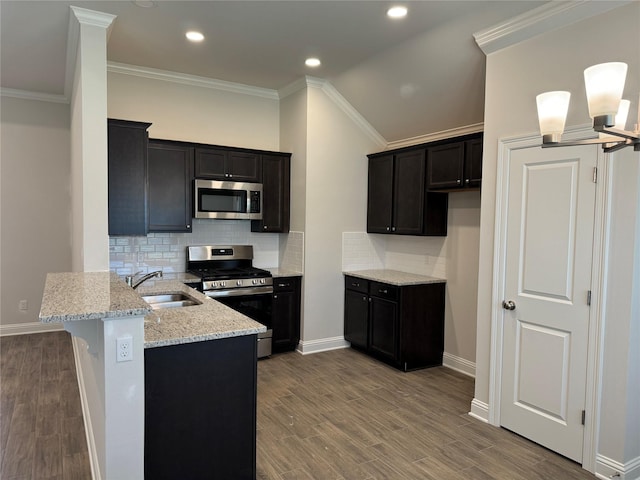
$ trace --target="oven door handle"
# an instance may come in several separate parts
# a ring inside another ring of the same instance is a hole
[[[207,296],[211,298],[221,297],[242,296],[256,295],[263,294],[273,294],[273,286],[258,286],[254,287],[241,288],[225,290],[210,290],[202,292]]]

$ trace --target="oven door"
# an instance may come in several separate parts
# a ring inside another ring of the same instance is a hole
[[[212,298],[258,322],[266,326],[268,331],[258,334],[258,358],[262,358],[271,355],[272,345],[272,293],[262,293],[260,294],[224,296],[216,296]]]

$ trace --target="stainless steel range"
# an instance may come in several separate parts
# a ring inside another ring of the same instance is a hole
[[[267,331],[258,335],[258,359],[271,355],[272,329],[271,311],[273,288],[273,280],[270,272],[253,266],[253,245],[209,245],[207,246],[187,246],[187,260],[186,271],[201,278],[199,289],[206,295],[224,304],[266,326]]]

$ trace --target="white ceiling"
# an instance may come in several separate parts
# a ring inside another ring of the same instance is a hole
[[[0,0],[0,83],[3,88],[57,95],[63,95],[65,82],[66,47],[71,5],[116,15],[108,45],[108,61],[189,74],[264,88],[279,90],[306,75],[327,79],[388,142],[483,122],[484,97],[484,56],[471,35],[540,5],[545,1],[451,1],[297,1],[156,1],[152,8],[142,8],[130,1],[26,1]],[[384,13],[392,3],[402,3],[410,8],[408,17],[400,20],[389,20]],[[187,29],[198,29],[207,37],[202,44],[192,44],[183,37]],[[316,70],[304,66],[304,58],[317,55],[324,62]]]

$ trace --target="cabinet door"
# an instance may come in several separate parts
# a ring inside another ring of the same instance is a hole
[[[368,179],[367,225],[367,233],[391,233],[393,205],[393,182],[394,162],[393,155],[384,155],[381,156],[369,158]]]
[[[395,155],[394,196],[393,219],[392,232],[397,234],[418,235],[422,234],[424,225],[425,165],[425,150],[416,150]]]
[[[229,150],[227,158],[227,165],[226,169],[228,178],[234,181],[249,182],[254,182],[259,183],[262,179],[262,165],[260,155],[254,153],[230,151]]]
[[[467,140],[465,143],[465,186],[470,187],[478,187],[481,185],[482,175],[482,155],[483,141],[481,137],[480,139]]]
[[[465,157],[465,142],[456,142],[452,143],[428,148],[427,188],[431,189],[454,188],[463,186],[464,163]]]
[[[207,148],[195,148],[195,177],[198,178],[222,180],[226,180],[226,172],[225,167],[227,156],[227,151]]]
[[[274,289],[272,309],[272,348],[274,352],[278,352],[294,350],[299,342],[300,330],[300,279],[297,277],[274,278]]]
[[[398,324],[397,303],[376,297],[371,297],[370,322],[370,351],[391,361],[396,362],[398,357]]]
[[[347,289],[345,293],[344,324],[344,338],[354,346],[364,348],[368,348],[368,330],[369,302],[368,295],[364,293]]]
[[[190,232],[192,216],[192,179],[193,149],[185,146],[161,143],[150,141],[148,155],[148,198],[149,232]]]
[[[147,186],[147,157],[148,135],[147,130],[150,124],[146,123],[109,119],[108,124],[108,219],[109,235],[147,235],[147,210],[146,206]]]
[[[290,157],[285,155],[262,155],[263,212],[263,218],[260,220],[251,220],[251,230],[254,232],[270,232],[285,233],[289,232],[290,220]]]

